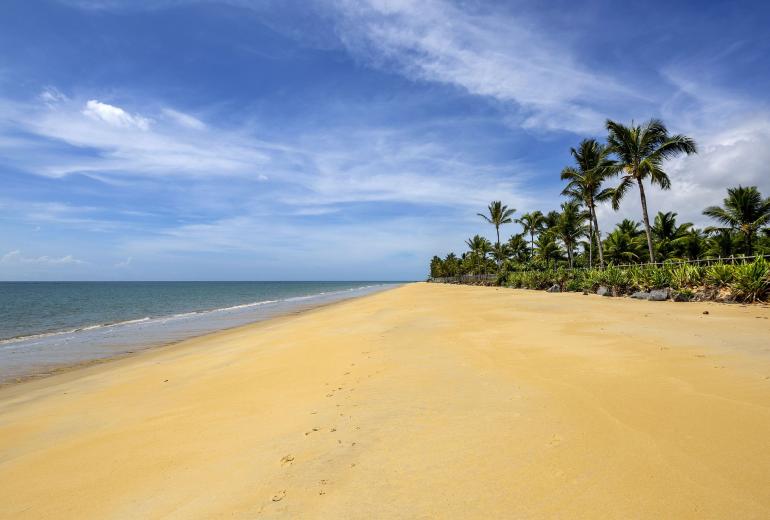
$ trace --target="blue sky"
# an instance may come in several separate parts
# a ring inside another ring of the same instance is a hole
[[[625,121],[662,117],[672,131],[690,134],[700,144],[700,154],[668,163],[674,189],[649,193],[651,210],[678,210],[681,219],[704,225],[701,209],[722,199],[727,185],[754,184],[770,196],[770,61],[770,7],[764,2],[548,2],[500,2],[433,0],[219,0],[5,0],[0,13],[0,280],[342,279],[415,279],[424,277],[430,255],[462,250],[464,239],[476,233],[494,234],[476,215],[490,200],[501,199],[520,213],[559,207],[559,170],[569,163],[569,148],[588,136],[602,137],[606,117]],[[605,206],[598,213],[605,229],[624,217],[640,218],[634,193],[618,213]],[[506,236],[520,229],[512,224],[502,230]]]

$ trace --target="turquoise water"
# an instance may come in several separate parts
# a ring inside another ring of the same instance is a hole
[[[108,357],[239,325],[323,304],[387,289],[396,284],[385,282],[0,282],[0,383],[48,371],[58,367]]]

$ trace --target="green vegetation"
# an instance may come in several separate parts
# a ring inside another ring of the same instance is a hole
[[[663,168],[665,160],[679,155],[696,153],[696,143],[685,135],[670,135],[661,120],[651,120],[643,124],[626,126],[607,120],[607,144],[588,138],[570,151],[575,163],[563,169],[559,177],[567,183],[561,194],[567,197],[558,211],[533,211],[513,220],[514,211],[499,201],[493,201],[484,213],[478,214],[495,227],[495,245],[479,234],[467,240],[468,251],[458,256],[450,252],[444,259],[436,256],[431,260],[431,277],[536,289],[568,291],[595,291],[603,286],[609,294],[618,295],[664,289],[680,300],[715,299],[751,302],[766,300],[770,295],[770,267],[763,256],[770,255],[770,202],[754,186],[729,188],[722,206],[707,207],[702,214],[714,220],[717,225],[699,229],[689,222],[678,222],[675,211],[659,212],[650,224],[645,183],[669,190],[672,183]],[[616,211],[631,187],[638,187],[642,211],[641,223],[626,218],[603,237],[600,231],[597,206],[608,201]],[[516,222],[522,229],[502,243],[500,236],[501,226]]]

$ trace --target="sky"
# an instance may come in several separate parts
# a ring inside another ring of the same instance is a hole
[[[479,232],[493,239],[495,230],[476,215],[492,200],[501,200],[521,213],[557,209],[561,203],[559,171],[572,162],[568,151],[586,137],[604,138],[606,118],[628,123],[661,117],[672,133],[686,133],[698,142],[699,154],[667,162],[672,190],[648,189],[650,211],[677,211],[680,221],[708,225],[701,209],[721,202],[729,185],[755,185],[770,197],[770,4],[762,1],[616,2],[612,1],[290,0],[3,0],[0,15],[0,280],[408,280],[425,278],[430,257],[463,250],[465,239]],[[602,205],[597,215],[604,231],[625,217],[641,219],[637,192],[632,191],[618,212]],[[504,238],[522,229],[512,223],[501,230]]]

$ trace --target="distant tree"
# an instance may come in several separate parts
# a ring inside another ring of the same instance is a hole
[[[513,260],[520,263],[526,262],[530,257],[526,241],[523,234],[517,234],[510,237],[506,244],[508,249],[509,257]]]
[[[578,239],[587,232],[583,224],[583,216],[577,202],[566,202],[561,205],[562,211],[560,214],[558,222],[554,228],[556,234],[561,240],[565,247],[570,268],[574,267],[574,252]]]
[[[539,234],[536,243],[536,253],[534,258],[546,264],[550,264],[552,262],[557,262],[563,258],[561,251],[561,249],[556,241],[555,234],[553,231],[544,231]]]
[[[657,251],[657,260],[662,261],[674,257],[681,251],[685,243],[685,239],[690,240],[693,238],[689,234],[692,227],[692,223],[685,223],[678,226],[676,221],[677,213],[673,212],[658,212],[655,218],[652,231]]]
[[[543,214],[539,211],[535,211],[523,214],[520,218],[516,219],[516,222],[522,225],[524,233],[530,235],[530,260],[534,253],[534,236],[540,232],[544,225],[545,221]]]
[[[512,208],[510,209],[500,201],[493,201],[488,206],[488,215],[480,213],[477,214],[495,227],[497,237],[496,244],[498,247],[500,244],[500,236],[499,229],[501,225],[513,222],[512,221],[512,216],[516,210]]]
[[[613,208],[618,209],[621,200],[634,183],[638,186],[641,201],[643,222],[645,230],[650,261],[654,262],[655,257],[643,180],[649,179],[652,184],[656,184],[664,190],[670,189],[670,179],[662,167],[664,160],[684,153],[689,155],[697,152],[695,141],[684,135],[670,135],[662,120],[652,119],[641,125],[625,126],[610,120],[606,122],[609,149],[617,157],[616,171],[621,174],[621,183],[612,191],[612,200]]]
[[[466,243],[470,251],[470,255],[474,266],[474,274],[481,274],[480,271],[484,270],[485,275],[487,266],[486,264],[487,258],[492,249],[492,246],[488,239],[479,235],[475,235],[475,236],[467,240]]]
[[[728,196],[723,201],[723,207],[713,206],[704,209],[703,214],[712,218],[727,226],[721,229],[732,229],[740,233],[744,239],[745,253],[751,256],[754,252],[754,240],[759,231],[770,223],[770,198],[764,200],[761,194],[755,186],[743,187],[727,189]]]

